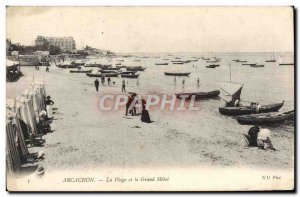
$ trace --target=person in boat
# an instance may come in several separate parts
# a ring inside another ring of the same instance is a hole
[[[108,85],[110,85],[111,78],[109,76],[107,80],[108,81]]]
[[[99,82],[97,78],[94,82],[95,87],[97,92],[98,92],[99,84]]]
[[[257,102],[256,107],[256,112],[258,113],[261,107],[262,106],[258,103],[260,102]]]
[[[151,123],[150,115],[149,114],[148,110],[146,110],[146,102],[145,100],[141,98],[142,106],[142,108],[141,121],[147,123]]]
[[[122,83],[122,92],[126,92],[125,85],[126,87],[125,83],[125,80],[123,80]]]
[[[269,129],[263,128],[263,129],[261,128],[258,134],[257,139],[257,144],[258,148],[266,150],[270,149],[271,150],[275,150],[275,149],[272,144],[271,140],[271,136],[270,131]]]
[[[52,101],[50,96],[47,96],[46,99],[45,103],[46,105],[47,117],[48,119],[52,119],[53,117],[52,106],[54,103],[54,101]]]
[[[234,103],[234,107],[240,107],[240,105],[241,107],[240,102],[238,98]]]

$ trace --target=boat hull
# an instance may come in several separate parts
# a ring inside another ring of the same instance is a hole
[[[283,113],[276,114],[272,113],[267,113],[263,114],[249,115],[239,116],[237,117],[237,121],[241,124],[261,125],[265,125],[278,123],[282,123],[288,120],[290,120],[294,119],[294,110]]]
[[[189,73],[173,73],[165,72],[163,73],[167,76],[188,76],[191,74]]]
[[[250,106],[238,107],[221,107],[219,108],[219,112],[223,115],[233,116],[242,115],[247,115],[261,113],[275,112],[277,111],[283,106],[284,102],[281,102],[283,103],[279,103],[270,105],[265,105],[261,106],[260,110],[257,112],[254,108],[253,110]]]
[[[175,94],[178,99],[181,99],[182,97],[187,99],[191,99],[193,96],[194,94],[196,100],[205,99],[211,98],[218,97],[218,96],[220,93],[219,89],[214,91],[207,92],[191,93],[185,93]]]

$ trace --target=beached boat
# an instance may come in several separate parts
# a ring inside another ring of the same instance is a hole
[[[221,107],[219,108],[219,112],[223,115],[233,116],[240,115],[245,115],[262,113],[275,112],[277,111],[283,106],[284,102],[284,101],[281,103],[272,104],[266,105],[262,105],[258,111],[250,106],[232,107]]]
[[[120,73],[121,75],[124,74],[134,74],[138,71],[124,71]]]
[[[240,60],[238,59],[233,59],[232,61],[238,62]]]
[[[168,63],[155,63],[155,65],[168,65]]]
[[[135,67],[127,67],[126,70],[129,71],[143,71],[147,68],[140,67],[142,66],[139,66]]]
[[[256,114],[239,116],[236,118],[239,123],[244,124],[250,124],[254,125],[267,124],[282,123],[288,120],[293,120],[294,118],[294,110],[290,110],[292,111],[289,111],[281,113],[275,112],[260,114]]]
[[[132,74],[121,74],[121,77],[124,78],[138,78],[139,76],[139,74],[135,74],[131,73]]]
[[[99,72],[104,73],[119,73],[117,71],[113,70],[102,70],[104,69],[100,70]]]
[[[92,72],[92,69],[85,69],[85,67],[83,66],[79,67],[77,68],[79,69],[71,70],[70,69],[70,73],[88,73]]]
[[[104,75],[102,76],[109,77],[118,77],[119,75],[119,73],[100,73]]]
[[[261,64],[262,65],[256,64],[250,64],[250,67],[256,67],[254,68],[263,67],[265,66]]]
[[[87,76],[92,77],[102,77],[105,75],[98,73],[86,73]]]
[[[219,90],[213,90],[215,91],[206,92],[202,92],[186,93],[181,93],[175,94],[178,99],[184,98],[189,99],[190,99],[194,96],[196,100],[202,99],[206,99],[210,98],[219,97],[217,96],[221,93],[220,92]]]
[[[126,68],[126,66],[124,65],[116,65],[117,68]]]
[[[190,74],[190,72],[179,72],[181,73],[177,72],[164,72],[165,75],[170,76],[189,76]]]
[[[105,68],[105,70],[120,70],[122,68],[120,67],[109,67]]]

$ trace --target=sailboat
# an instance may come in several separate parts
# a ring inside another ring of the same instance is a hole
[[[221,91],[221,98],[223,98],[226,102],[226,107],[233,106],[234,106],[234,102],[237,100],[240,100],[240,96],[242,91],[243,85],[244,84],[235,83],[231,81],[231,64],[229,64],[230,72],[230,78],[229,82],[220,82],[219,84],[219,88]]]
[[[294,63],[285,63],[282,58],[280,55],[279,59],[280,57],[280,61],[278,61],[282,63],[279,63],[279,66],[288,65],[294,65]]]
[[[243,86],[243,84],[235,83],[231,82],[231,65],[230,67],[230,81],[228,82],[220,82],[221,98],[223,98],[226,102],[226,106],[224,107],[219,107],[219,112],[223,115],[245,115],[259,113],[264,113],[277,111],[283,106],[284,102],[267,105],[262,105],[259,110],[252,106],[246,106],[248,105],[242,106],[234,106],[236,100],[241,100],[240,98]]]
[[[272,59],[267,60],[264,62],[276,62],[275,58],[274,57],[274,53],[273,51]]]

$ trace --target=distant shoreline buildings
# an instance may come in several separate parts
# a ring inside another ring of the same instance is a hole
[[[59,47],[62,51],[67,51],[71,52],[76,49],[76,44],[74,38],[69,36],[70,37],[51,37],[37,36],[37,37],[35,40],[35,46],[45,46],[50,45]]]

